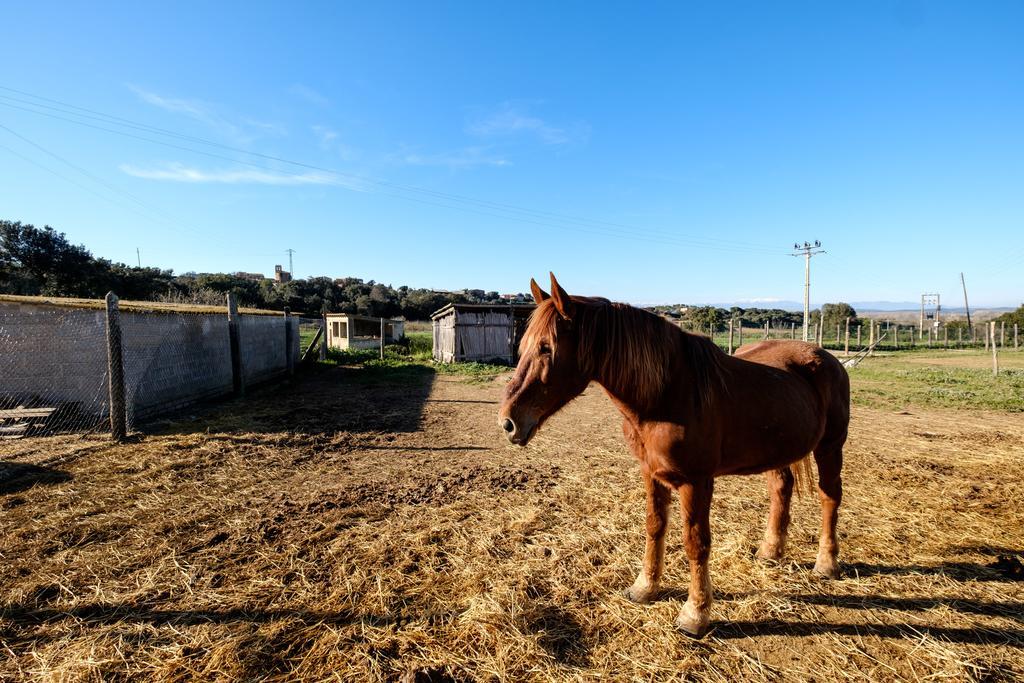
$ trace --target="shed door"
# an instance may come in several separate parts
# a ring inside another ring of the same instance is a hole
[[[457,316],[458,348],[457,360],[474,361],[486,361],[497,360],[511,363],[512,359],[512,328],[509,314],[502,312],[458,312]]]

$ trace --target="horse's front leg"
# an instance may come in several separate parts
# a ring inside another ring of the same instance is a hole
[[[708,477],[693,480],[679,486],[685,545],[691,569],[691,583],[688,597],[676,622],[677,626],[687,633],[699,638],[705,634],[710,623],[710,609],[713,601],[712,588],[708,565],[711,543],[711,535],[709,522],[710,508],[713,490],[713,478]]]
[[[642,568],[632,586],[625,591],[626,597],[634,602],[646,603],[654,600],[657,596],[664,570],[665,540],[668,525],[671,490],[653,478],[646,470],[643,475],[647,495],[646,542]]]

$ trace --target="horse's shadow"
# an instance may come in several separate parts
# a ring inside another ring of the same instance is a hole
[[[7,462],[0,462],[0,496],[19,492],[37,485],[50,485],[62,483],[70,480],[72,476],[63,471],[42,466],[25,463]]]
[[[848,577],[902,576],[921,575],[943,575],[961,581],[1003,581],[1008,580],[998,570],[986,564],[964,561],[948,561],[933,565],[893,565],[859,562],[845,563],[841,565],[843,576]],[[1022,554],[1020,550],[995,549],[999,551],[992,555],[1003,554],[1011,555]],[[812,565],[807,565],[808,572]]]
[[[924,634],[938,640],[964,644],[987,645],[999,645],[1024,650],[1024,630],[1012,629],[965,627],[961,628],[929,626],[905,623],[888,624],[801,622],[771,620],[767,621],[742,621],[722,622],[714,626],[710,636],[725,640],[754,637],[780,635],[791,636],[846,635],[859,637],[872,636],[889,639],[903,639],[920,640]]]
[[[527,630],[537,635],[539,645],[559,663],[574,666],[584,666],[590,656],[590,649],[587,643],[584,630],[580,623],[568,612],[555,605],[543,604],[536,607],[524,615],[524,625]]]

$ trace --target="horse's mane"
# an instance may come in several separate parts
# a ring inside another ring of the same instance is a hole
[[[723,352],[707,337],[687,333],[661,316],[621,303],[614,303],[602,298],[572,296],[575,307],[572,324],[577,340],[576,356],[581,370],[601,383],[608,389],[620,393],[639,409],[644,410],[655,407],[670,381],[680,373],[689,374],[687,390],[691,391],[693,409],[699,412],[709,405],[716,389],[721,385]],[[547,299],[533,311],[522,341],[523,349],[537,343],[537,337],[543,333],[552,341],[554,355],[558,353],[557,327],[560,316],[552,300]]]

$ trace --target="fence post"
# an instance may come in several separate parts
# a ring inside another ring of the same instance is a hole
[[[738,320],[738,337],[737,348],[742,347],[743,343],[743,323],[742,318]]]
[[[989,323],[990,330],[991,344],[993,376],[998,376],[998,364],[996,338],[996,324],[994,320]]]
[[[328,331],[326,314],[322,314],[321,321],[323,331],[322,335],[321,344],[319,350],[319,358],[321,361],[325,361],[327,356],[328,335]]]
[[[1014,347],[1015,351],[1019,349],[1019,341],[1018,332],[1019,324],[1015,322],[1014,327]]]
[[[764,339],[767,340],[769,339],[769,322],[767,319],[765,322],[764,337]]]
[[[291,319],[290,307],[284,306],[285,337],[285,362],[287,374],[290,377],[294,375],[294,355],[292,352],[292,347],[294,343],[293,338],[293,333]]]
[[[231,359],[233,394],[237,396],[244,396],[245,388],[241,355],[241,348],[237,299],[233,293],[227,293],[227,299],[229,339]]]
[[[1000,347],[1005,349],[1006,345],[1005,325],[1005,321],[1000,321]]]
[[[984,323],[984,347],[985,351],[989,351],[989,325],[986,323]]]
[[[126,436],[127,429],[122,339],[119,315],[118,298],[113,292],[108,292],[105,298],[106,312],[106,334],[108,365],[108,388],[111,436],[114,441],[123,441]]]
[[[845,324],[844,351],[844,355],[849,356],[850,328],[850,318],[846,316]]]
[[[791,322],[791,339],[794,340],[796,339],[795,327],[795,323]]]
[[[380,319],[380,359],[383,360],[384,358],[384,334],[385,326],[383,316]]]
[[[962,348],[962,344],[963,328],[958,326],[957,331],[957,344],[958,348]]]
[[[734,351],[734,320],[730,318],[729,322],[728,333],[728,354],[732,355]]]
[[[899,346],[899,326],[897,323],[893,328],[893,348],[898,350]]]

